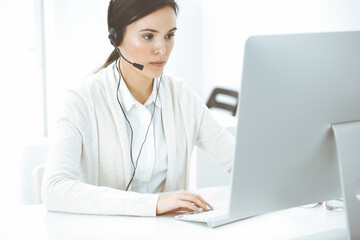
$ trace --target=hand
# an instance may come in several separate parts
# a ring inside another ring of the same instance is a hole
[[[188,192],[184,190],[180,190],[182,191],[178,191],[166,194],[160,196],[158,200],[156,214],[158,215],[169,212],[184,211],[191,211],[200,212],[199,207],[206,211],[212,210],[211,205],[200,196],[200,195]]]

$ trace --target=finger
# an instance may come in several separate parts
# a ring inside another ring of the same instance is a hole
[[[192,203],[188,201],[181,201],[180,203],[180,207],[185,209],[189,209],[187,210],[197,212],[199,213],[200,211],[197,206]]]
[[[189,195],[193,196],[197,198],[211,209],[213,209],[211,204],[209,203],[199,195],[194,193],[189,192],[185,192],[185,195]]]
[[[174,205],[172,210],[169,211],[171,212],[184,211],[191,212],[195,211],[196,212],[200,212],[200,211],[195,205],[188,201],[184,201],[180,199],[178,199],[178,200],[174,202]]]
[[[193,210],[188,208],[179,208],[178,211],[184,211],[189,212],[193,212]]]
[[[201,195],[196,194],[199,199],[203,202],[212,210],[213,210],[213,209],[212,205],[200,196]]]
[[[181,196],[181,200],[187,201],[191,203],[196,205],[196,207],[201,208],[206,211],[210,210],[210,207],[205,204],[207,203],[202,202],[201,199],[199,199],[197,195],[193,194],[191,195],[185,195]]]
[[[196,197],[197,198],[207,206],[209,208],[204,209],[207,210],[213,210],[213,209],[212,205],[200,196],[200,195],[193,193],[188,192],[188,194],[189,194]]]

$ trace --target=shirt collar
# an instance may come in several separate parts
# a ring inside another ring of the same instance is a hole
[[[119,93],[121,101],[124,107],[127,112],[134,106],[142,107],[141,106],[143,105],[137,101],[132,95],[124,81],[122,77],[121,79]],[[149,97],[146,101],[143,106],[146,106],[151,104],[155,102],[155,99],[156,101],[156,107],[161,108],[161,105],[160,96],[157,94],[158,86],[159,82],[160,84],[160,78],[155,78],[153,84],[153,88],[151,93]],[[156,95],[158,95],[157,99],[156,99]],[[115,71],[117,71],[116,68]]]
[[[160,81],[160,78],[155,78],[153,82],[153,88],[151,93],[149,97],[145,103],[143,104],[146,106],[156,102],[156,107],[161,108],[161,104],[160,97],[158,93]]]

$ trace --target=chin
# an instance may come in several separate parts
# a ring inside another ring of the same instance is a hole
[[[152,78],[156,78],[160,77],[163,71],[163,69],[156,71],[152,71],[147,74],[148,77]]]

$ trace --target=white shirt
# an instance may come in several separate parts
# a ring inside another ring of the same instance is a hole
[[[164,187],[165,180],[167,173],[167,149],[161,115],[161,101],[159,95],[156,98],[158,84],[159,86],[160,79],[158,78],[154,80],[152,93],[143,105],[134,98],[127,87],[122,78],[121,80],[119,94],[120,100],[133,131],[132,158],[133,162],[136,167],[135,175],[129,189],[136,192],[147,193],[161,192]],[[129,124],[127,124],[127,130],[129,142],[131,145],[131,130]],[[154,108],[155,100],[156,99],[156,105],[154,115],[152,121],[151,119]],[[145,143],[144,141],[148,127],[149,129]],[[139,156],[141,145],[144,144]],[[132,172],[134,169],[133,165],[131,162]],[[137,166],[136,161],[139,155]],[[149,128],[150,121],[151,123]]]

